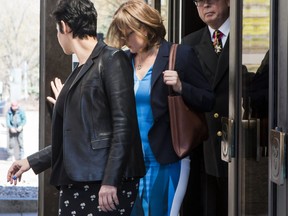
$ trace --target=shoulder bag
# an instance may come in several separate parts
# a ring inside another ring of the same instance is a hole
[[[168,100],[171,132],[173,147],[179,158],[183,158],[187,156],[191,151],[201,143],[208,138],[208,129],[206,120],[203,112],[197,112],[191,108],[187,106],[183,100],[182,96],[174,93],[172,86],[168,86],[169,90]],[[172,44],[170,51],[169,62],[169,70],[174,70],[175,62],[176,58],[177,44]]]

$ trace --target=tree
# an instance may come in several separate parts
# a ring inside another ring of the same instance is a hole
[[[1,21],[0,26],[0,80],[3,85],[3,94],[5,99],[10,98],[10,90],[14,80],[13,76],[13,71],[20,69],[22,70],[21,80],[22,80],[23,87],[22,96],[25,96],[25,91],[30,96],[39,96],[39,56],[40,12],[40,0],[16,0],[8,1],[0,0],[1,5],[0,14]],[[97,32],[106,35],[109,26],[112,20],[114,13],[119,6],[128,0],[92,0],[97,10],[98,16],[98,27]]]
[[[39,51],[40,7],[40,0],[18,0],[8,1],[0,0],[1,3],[0,16],[1,21],[0,26],[0,78],[3,83],[3,94],[6,98],[10,98],[10,88],[14,78],[12,73],[16,69],[21,69],[22,73],[21,81],[24,81],[27,76],[27,86],[26,86],[28,94],[39,93]],[[25,76],[25,70],[28,74]]]
[[[99,33],[103,33],[105,38],[105,36],[106,34],[109,26],[112,20],[114,13],[119,6],[123,3],[127,1],[128,0],[104,0],[106,1],[100,0],[92,0],[92,2],[93,2],[98,14],[98,23],[97,32]]]

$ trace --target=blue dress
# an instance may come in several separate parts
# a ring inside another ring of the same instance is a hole
[[[177,161],[179,162],[166,165],[162,165],[158,163],[151,149],[148,137],[148,133],[153,123],[153,118],[150,100],[152,70],[152,66],[143,79],[139,80],[134,71],[134,89],[136,100],[136,105],[138,121],[142,144],[146,169],[146,175],[140,181],[138,197],[137,198],[134,205],[131,216],[173,216],[178,214],[186,189],[190,166],[190,161],[189,159]],[[180,177],[184,175],[188,177],[185,177],[183,182]],[[159,134],[159,136],[165,136],[165,134]],[[185,161],[186,166],[183,165],[183,161]],[[183,187],[182,191],[179,187]],[[186,171],[182,169],[185,167]],[[180,179],[182,182],[178,183]]]

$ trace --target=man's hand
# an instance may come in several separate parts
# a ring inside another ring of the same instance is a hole
[[[24,127],[20,126],[18,127],[17,127],[16,131],[19,132],[21,132],[23,128]]]
[[[17,132],[16,128],[11,128],[9,129],[11,133],[17,133]]]

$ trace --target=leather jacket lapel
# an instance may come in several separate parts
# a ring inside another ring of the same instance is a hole
[[[71,85],[69,89],[70,90],[79,79],[86,73],[93,64],[93,59],[99,56],[99,55],[104,47],[106,46],[108,46],[101,41],[98,41],[98,42],[95,47],[90,56],[87,60],[85,64],[84,64],[79,73],[76,77],[72,84]]]

